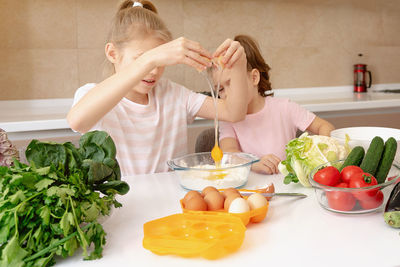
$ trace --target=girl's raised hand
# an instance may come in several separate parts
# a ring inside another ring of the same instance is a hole
[[[225,67],[230,68],[234,66],[236,62],[240,61],[241,60],[245,60],[246,58],[245,54],[244,49],[238,41],[234,41],[230,39],[226,39],[216,50],[212,56],[214,57],[218,57],[222,56],[222,63],[223,63]]]
[[[211,54],[205,49],[197,42],[188,39],[181,37],[167,43],[161,45],[142,54],[150,57],[157,67],[179,64],[185,64],[195,68],[200,71],[205,69],[207,67],[211,66]]]

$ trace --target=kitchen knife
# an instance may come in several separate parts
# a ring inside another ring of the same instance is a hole
[[[285,196],[288,197],[296,197],[303,198],[307,197],[307,195],[300,193],[259,193],[265,197]],[[243,196],[248,196],[254,193],[255,192],[242,192],[241,190],[240,194]]]

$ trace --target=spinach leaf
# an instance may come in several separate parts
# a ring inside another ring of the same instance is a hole
[[[129,185],[121,180],[120,167],[115,157],[116,151],[115,146],[111,138],[106,132],[94,131],[86,134],[81,137],[79,149],[69,142],[62,144],[32,140],[26,151],[26,157],[31,164],[27,165],[15,160],[12,167],[0,167],[0,266],[49,266],[55,264],[55,255],[66,257],[73,255],[78,248],[82,248],[84,259],[101,259],[106,234],[101,226],[97,221],[100,216],[109,215],[112,206],[117,207],[123,206],[115,199],[115,194],[126,194],[129,190]]]
[[[122,195],[126,194],[129,190],[130,188],[128,184],[126,182],[122,181],[110,181],[105,183],[97,185],[96,186],[95,188],[105,194],[109,194],[111,192],[115,192],[121,195]]]
[[[106,157],[111,158],[116,158],[116,148],[114,143],[112,139],[109,134],[103,131],[92,131],[82,136],[79,143],[80,147],[81,153],[85,155],[85,158],[91,157],[96,159],[100,161]],[[100,153],[101,155],[100,150],[104,153],[101,157]],[[92,155],[98,152],[98,155]],[[94,149],[95,146],[98,149]]]
[[[113,173],[113,169],[104,164],[100,162],[96,162],[92,160],[88,159],[86,159],[85,161],[84,159],[83,167],[89,168],[88,173],[88,183],[92,185],[95,183],[99,183],[108,180],[107,178],[109,178]]]
[[[39,168],[43,167],[52,166],[65,168],[67,160],[67,153],[65,148],[62,144],[58,144],[54,142],[41,142],[37,140],[32,140],[28,146],[25,153],[27,159],[30,163]]]
[[[82,163],[82,156],[79,152],[77,148],[70,142],[67,142],[62,145],[65,147],[67,155],[67,164],[69,172],[73,171],[75,169],[80,168],[80,166]]]

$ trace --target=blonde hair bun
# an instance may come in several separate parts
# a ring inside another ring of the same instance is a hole
[[[111,42],[118,46],[135,38],[140,38],[140,36],[151,33],[156,35],[163,40],[168,41],[172,40],[172,35],[162,20],[157,13],[156,7],[149,1],[137,0],[138,1],[128,0],[124,0],[120,5],[111,23],[111,26],[107,42]]]
[[[136,2],[140,3],[143,7],[143,8],[151,11],[157,14],[158,14],[156,7],[149,1],[143,1],[139,0],[135,1],[129,0],[126,0],[122,2],[119,7],[119,11],[130,8],[137,7],[141,8],[139,5],[135,6],[134,5],[135,2]]]
[[[150,1],[136,0],[138,1],[126,0],[120,4],[118,9],[111,22],[110,28],[106,43],[111,43],[118,49],[119,49],[132,40],[144,38],[151,35],[162,40],[163,41],[168,42],[172,40],[172,36],[170,32],[163,21],[159,16],[155,7]],[[104,76],[108,76],[115,72],[114,66],[110,61],[106,60],[106,64],[104,72]]]

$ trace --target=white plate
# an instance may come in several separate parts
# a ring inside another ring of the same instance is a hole
[[[348,134],[351,140],[364,141],[371,141],[375,136],[379,136],[385,141],[390,137],[394,137],[398,142],[400,139],[400,129],[381,127],[349,127],[347,128],[343,128],[337,129],[331,132],[331,136],[339,140],[345,140],[345,134]]]

